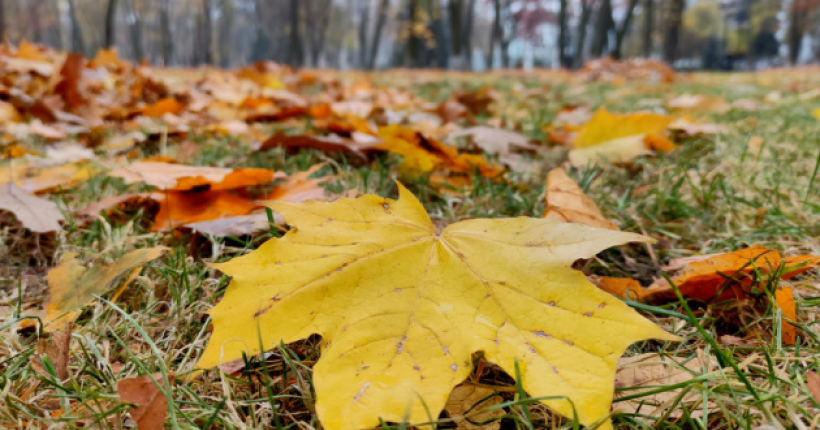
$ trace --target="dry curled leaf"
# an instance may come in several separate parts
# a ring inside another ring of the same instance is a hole
[[[116,288],[125,288],[139,273],[143,265],[161,256],[169,248],[163,247],[140,249],[129,252],[108,265],[98,265],[86,268],[77,261],[77,253],[66,253],[62,263],[48,272],[47,276],[50,297],[46,308],[45,329],[52,331],[61,330],[73,321],[79,313],[79,309],[86,305],[94,296]]]
[[[330,202],[311,201],[302,203],[267,202],[266,206],[283,215],[292,228],[282,239],[272,239],[252,253],[215,266],[233,279],[223,299],[209,312],[215,329],[197,367],[208,368],[320,333],[325,341],[322,356],[314,368],[318,416],[326,430],[356,430],[378,425],[379,420],[423,422],[443,409],[450,391],[471,373],[473,352],[483,351],[485,358],[514,376],[518,362],[524,387],[533,397],[565,396],[572,400],[575,410],[564,400],[544,400],[545,404],[564,416],[576,416],[585,425],[601,420],[604,428],[612,428],[606,417],[611,400],[616,360],[630,343],[646,338],[677,340],[614,297],[593,286],[582,273],[570,268],[575,259],[590,257],[608,247],[629,242],[651,240],[640,235],[534,218],[476,219],[454,223],[438,233],[420,202],[401,185],[398,201],[373,195]]]
[[[593,283],[603,290],[617,297],[625,299],[641,301],[646,294],[646,291],[637,280],[629,278],[621,278],[615,277],[602,276],[592,279]]]
[[[570,222],[584,224],[596,227],[620,230],[614,222],[605,217],[593,200],[586,195],[577,183],[568,176],[562,168],[555,168],[548,173],[546,181],[546,209],[544,217],[555,219],[564,222]]]
[[[645,391],[651,391],[656,388],[682,383],[689,381],[702,374],[706,374],[717,369],[717,362],[700,349],[695,357],[670,357],[652,353],[619,358],[615,386],[621,389],[630,388],[616,393],[615,399],[627,395],[632,395]],[[661,392],[614,403],[614,410],[624,413],[636,413],[642,416],[660,417],[670,408],[684,388],[677,388]],[[694,416],[701,416],[703,411],[702,404],[702,398],[698,392],[690,390],[680,402],[689,405]],[[672,416],[681,416],[680,412],[674,411]],[[709,409],[716,407],[710,403]]]
[[[500,426],[499,418],[505,414],[504,409],[485,410],[489,407],[500,404],[504,401],[500,396],[494,395],[495,391],[491,388],[468,383],[462,383],[454,388],[450,394],[444,408],[455,423],[458,430],[498,430]],[[494,419],[497,419],[485,424],[480,424]]]
[[[65,220],[62,213],[54,202],[49,200],[32,195],[19,188],[12,181],[4,185],[0,185],[0,210],[6,210],[12,212],[24,227],[35,233],[43,233],[61,230],[60,222]]]
[[[37,373],[46,377],[50,376],[43,361],[43,356],[47,357],[52,365],[58,380],[63,381],[68,377],[68,368],[69,350],[72,328],[72,324],[69,323],[58,330],[45,333],[37,342],[35,348],[35,355],[31,358],[32,366]]]
[[[138,430],[162,430],[164,427],[168,401],[164,393],[157,385],[158,384],[167,390],[168,388],[164,383],[164,379],[162,373],[156,373],[152,375],[146,375],[117,381],[116,388],[121,401],[134,404],[138,407],[128,411],[135,423]]]

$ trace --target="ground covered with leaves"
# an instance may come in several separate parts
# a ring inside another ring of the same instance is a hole
[[[400,70],[372,74],[292,69],[264,62],[238,70],[173,70],[128,64],[107,51],[90,60],[25,44],[15,48],[0,47],[0,122],[3,126],[0,188],[0,426],[11,428],[348,428],[320,421],[314,367],[330,346],[314,331],[301,333],[289,343],[250,345],[247,351],[267,350],[231,361],[206,353],[209,340],[230,324],[231,288],[258,273],[252,266],[213,265],[251,254],[261,274],[281,261],[252,252],[303,222],[302,235],[326,221],[297,216],[300,202],[319,200],[384,205],[382,216],[402,216],[407,201],[393,202],[403,184],[429,215],[436,240],[460,221],[528,217],[584,224],[622,237],[596,256],[567,262],[598,287],[584,296],[607,297],[608,308],[627,305],[672,335],[633,343],[617,362],[610,415],[581,418],[532,393],[551,389],[526,385],[526,367],[496,365],[491,353],[473,353],[442,411],[430,410],[427,419],[383,422],[385,428],[430,424],[443,428],[572,428],[580,423],[625,428],[815,428],[820,414],[820,378],[817,374],[820,241],[820,69],[770,70],[753,74],[681,74],[654,62],[595,62],[578,72],[506,71],[485,74]],[[270,306],[236,316],[236,336],[252,338],[263,315],[271,329],[296,327],[299,314],[276,314],[281,298],[273,296]],[[465,257],[529,276],[541,273],[509,258],[500,247]],[[581,322],[567,345],[594,343]],[[393,230],[378,230],[371,243],[391,242]],[[356,403],[368,391],[341,386]],[[332,247],[345,229],[316,240]],[[385,261],[382,273],[398,270],[405,261]],[[207,314],[222,301],[222,323]],[[560,276],[545,272],[544,291]],[[199,363],[222,364],[194,372]],[[535,330],[535,339],[555,335]],[[327,256],[312,248],[313,260]]]

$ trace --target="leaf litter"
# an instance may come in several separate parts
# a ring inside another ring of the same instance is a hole
[[[110,369],[118,375],[134,356],[144,374],[164,369],[168,362],[175,372],[189,372],[219,342],[219,323],[212,334],[201,315],[236,296],[235,282],[258,271],[275,270],[276,260],[237,274],[226,292],[204,263],[217,261],[228,268],[273,246],[262,243],[292,228],[284,237],[305,236],[315,212],[294,217],[265,212],[258,200],[301,201],[367,194],[356,201],[395,202],[371,194],[394,190],[392,178],[409,184],[440,234],[489,216],[563,216],[575,211],[604,224],[617,219],[617,227],[656,238],[657,246],[624,246],[563,264],[583,271],[600,290],[643,304],[639,313],[686,338],[686,344],[636,343],[622,360],[674,363],[680,369],[695,361],[711,363],[697,376],[698,390],[675,389],[649,395],[650,401],[612,416],[617,428],[632,418],[692,422],[682,408],[707,412],[710,422],[733,423],[733,413],[769,416],[747,401],[717,389],[724,380],[735,390],[743,376],[776,398],[785,387],[766,385],[765,368],[788,380],[790,362],[801,362],[808,388],[801,388],[805,399],[817,391],[810,352],[818,248],[809,234],[815,152],[805,151],[805,135],[814,124],[787,139],[768,117],[753,121],[745,115],[772,110],[802,118],[813,111],[813,82],[804,71],[760,75],[748,85],[696,74],[682,78],[659,62],[601,60],[589,63],[578,73],[506,71],[498,76],[516,76],[512,90],[495,82],[428,89],[442,72],[389,73],[341,78],[335,72],[296,70],[265,62],[234,71],[135,67],[108,50],[90,60],[25,43],[1,50],[4,101],[0,102],[2,185],[67,208],[56,237],[31,238],[32,215],[0,215],[0,252],[11,256],[11,266],[0,266],[4,319],[13,328],[0,345],[12,360],[0,365],[14,376],[32,369],[47,378],[43,361],[20,354],[36,324],[24,324],[43,307],[43,296],[17,293],[16,277],[43,278],[47,270],[55,309],[62,290],[81,293],[59,311],[62,317],[44,327],[67,326],[94,296],[117,289],[111,298],[145,329],[139,332],[114,309],[95,307],[91,318],[63,331],[79,330],[66,349],[37,352],[67,366],[66,375],[80,382],[90,379],[83,369]],[[367,295],[361,289],[337,307],[323,308],[313,323],[283,341],[291,343],[244,364],[228,385],[213,392],[208,371],[192,387],[195,397],[175,390],[173,402],[181,410],[212,416],[222,425],[256,419],[233,406],[236,394],[256,396],[260,382],[281,394],[286,382],[301,391],[276,404],[282,418],[316,425],[311,385],[316,384],[318,419],[327,429],[380,418],[425,422],[431,417],[367,403],[379,385],[346,385],[345,378],[367,377],[375,363],[339,366],[324,364],[346,358],[331,356],[345,336],[376,336],[399,325],[400,317],[374,326],[373,332],[357,327],[326,334],[319,344],[310,334]],[[485,358],[477,359],[464,352],[446,387],[423,393],[436,410],[447,409],[447,396],[463,391],[464,377],[503,388],[492,399],[512,400],[509,386],[520,372],[528,396],[539,396],[533,375],[544,376],[527,358],[536,357],[523,343],[499,356],[496,346],[481,348]],[[84,391],[77,396],[77,403],[54,408],[57,393],[47,384],[12,384],[9,397],[37,400],[23,403],[39,425],[52,423],[48,417],[88,424],[87,412],[93,408]],[[677,316],[683,310],[673,290],[656,280],[665,269],[745,375],[713,370],[711,354],[721,357],[694,328],[694,322]],[[667,363],[650,372],[658,378],[624,381],[623,369],[602,378],[621,385],[614,397],[652,385],[673,386],[678,377]],[[139,278],[149,289],[121,288],[152,258],[127,263],[136,250],[156,252],[160,243],[175,249]],[[803,172],[789,190],[770,191],[773,155],[790,159],[790,167]],[[552,412],[572,415],[555,401],[551,413],[536,401],[504,408],[503,412],[544,411],[536,416],[540,426],[567,423]],[[585,423],[610,411],[611,390],[581,405]],[[505,265],[511,258],[500,246],[486,249],[476,270]],[[315,318],[297,311],[296,300],[269,300],[273,305],[257,317],[270,318],[282,309],[293,309],[284,318]],[[435,347],[416,349],[413,335],[383,355],[440,354]],[[380,276],[400,276],[412,258],[367,269]],[[334,419],[335,404],[366,403],[370,410],[345,416],[346,422]],[[236,329],[251,351],[258,343],[255,324]],[[431,320],[463,311],[438,301]],[[99,262],[89,269],[71,262],[77,250]],[[123,257],[106,266],[99,254],[122,249]],[[377,248],[392,232],[348,250]],[[784,403],[774,403],[774,416],[795,419]],[[328,386],[350,391],[346,399],[327,397]],[[67,288],[50,279],[63,272],[73,273]],[[550,169],[570,161],[570,177]],[[582,278],[585,294],[605,295]],[[226,399],[227,409],[214,410],[211,399]],[[579,348],[599,333],[570,340]],[[759,206],[748,212],[736,207],[738,200]],[[480,338],[486,328],[481,319],[471,334]],[[683,261],[673,259],[701,251],[708,255]],[[615,407],[640,403],[641,396],[615,403]],[[55,219],[55,213],[34,205],[37,214]],[[461,343],[448,346],[452,353],[467,351]],[[93,388],[111,394],[114,382]],[[185,359],[160,358],[184,350]],[[623,303],[607,296],[607,309]],[[406,375],[427,371],[433,360]],[[321,243],[348,236],[315,237]],[[324,250],[330,260],[349,258]],[[162,346],[148,352],[144,340]],[[338,276],[359,270],[349,264]],[[104,351],[97,359],[80,352]],[[555,368],[569,373],[578,363]],[[322,266],[304,267],[304,277]],[[613,364],[621,351],[606,355]]]

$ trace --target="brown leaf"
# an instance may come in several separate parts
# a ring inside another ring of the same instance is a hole
[[[86,100],[81,93],[79,84],[82,78],[82,74],[84,59],[82,55],[78,53],[69,53],[60,71],[61,80],[57,85],[55,89],[55,93],[60,95],[69,111],[76,112],[79,107],[86,103]]]
[[[210,235],[216,237],[239,237],[249,235],[270,229],[270,224],[266,212],[258,212],[245,215],[235,216],[231,217],[185,224],[185,226],[200,233]],[[278,225],[284,225],[284,221],[278,214],[274,214],[274,223]]]
[[[33,232],[42,233],[61,230],[60,221],[65,221],[62,213],[54,202],[30,194],[19,188],[14,182],[10,182],[4,185],[0,185],[0,209],[12,212],[22,224],[26,228]]]
[[[690,358],[661,356],[653,353],[643,354],[631,357],[623,357],[618,360],[615,382],[615,388],[644,388],[640,390],[628,390],[616,392],[615,398],[652,390],[660,386],[667,386],[685,382],[691,380],[696,376],[713,371],[717,369],[716,361],[701,350],[697,350],[697,357]],[[613,403],[615,410],[627,413],[638,413],[643,416],[659,417],[665,413],[674,401],[680,394],[683,388],[678,388],[671,390],[632,399],[626,401]],[[701,395],[697,392],[690,390],[683,398],[681,402],[689,405],[693,415],[701,416],[703,412]],[[679,417],[682,413],[679,408],[672,412],[672,416]],[[710,403],[709,410],[716,406]]]
[[[498,430],[501,422],[497,420],[483,425],[470,423],[472,422],[481,423],[505,415],[504,409],[497,409],[489,411],[482,411],[491,406],[497,405],[503,402],[503,398],[497,395],[492,396],[495,390],[465,382],[455,387],[450,394],[445,407],[448,414],[455,422],[458,430]]]
[[[808,371],[807,374],[807,381],[806,381],[808,389],[815,401],[820,402],[820,377],[816,372],[812,371]]]
[[[36,372],[43,376],[50,377],[41,358],[44,356],[48,357],[55,371],[57,378],[61,381],[65,380],[68,376],[68,370],[69,348],[72,328],[72,324],[69,323],[59,330],[46,333],[37,341],[35,348],[35,354],[31,359],[32,366]]]
[[[570,222],[584,224],[595,227],[619,230],[618,225],[606,218],[592,199],[585,195],[580,187],[560,167],[549,171],[546,182],[546,209],[545,218],[557,219],[564,222]]]
[[[530,143],[530,139],[520,134],[511,131],[483,126],[476,126],[451,133],[447,138],[448,141],[459,137],[469,136],[474,144],[486,153],[499,155],[519,151],[534,152],[540,149],[539,147]]]
[[[138,430],[163,430],[168,406],[168,400],[157,384],[161,385],[166,390],[170,389],[164,383],[163,375],[159,372],[152,375],[146,375],[122,380],[117,382],[116,388],[121,401],[134,404],[138,406],[128,412],[135,422]],[[169,374],[169,382],[171,382]]]
[[[266,150],[278,147],[282,147],[290,149],[312,148],[324,151],[344,151],[355,155],[360,158],[365,159],[364,151],[373,150],[381,141],[368,142],[362,143],[361,141],[346,139],[334,134],[327,136],[297,135],[286,135],[280,131],[266,140],[259,149]]]

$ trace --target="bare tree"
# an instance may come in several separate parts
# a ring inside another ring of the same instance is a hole
[[[560,0],[558,23],[559,21],[559,30],[557,43],[559,52],[559,66],[564,67],[568,66],[566,63],[566,50],[568,31],[568,0]]]
[[[30,0],[28,5],[29,17],[29,23],[31,31],[31,35],[32,41],[39,43],[43,43],[43,35],[41,21],[41,0]]]
[[[5,38],[6,36],[6,29],[5,25],[6,21],[5,12],[5,2],[4,0],[0,0],[0,38]]]
[[[306,16],[311,18],[313,31],[307,31],[308,37],[307,37],[310,50],[311,67],[317,67],[319,59],[324,49],[325,38],[330,16],[332,4],[332,0],[304,0],[307,6]]]
[[[202,33],[203,60],[205,64],[214,64],[214,59],[215,59],[213,47],[213,18],[212,14],[213,10],[213,0],[202,0],[202,14],[203,18],[202,25]]]
[[[574,52],[574,67],[580,67],[584,61],[584,52],[587,29],[591,15],[595,0],[581,0],[582,9],[577,31],[578,35]]]
[[[494,0],[493,4],[494,8],[494,16],[490,38],[490,43],[487,58],[487,68],[493,68],[495,52],[495,47],[501,38],[501,0]]]
[[[216,42],[218,49],[219,63],[221,67],[227,67],[230,63],[230,54],[232,42],[232,37],[233,29],[236,18],[236,12],[232,0],[221,0],[219,8],[220,12],[220,18],[218,28],[218,32],[219,36]]]
[[[664,37],[663,50],[664,60],[671,64],[677,59],[678,52],[679,38],[682,25],[683,13],[685,5],[685,0],[668,0],[668,4],[664,16],[665,33]]]
[[[71,41],[72,39],[71,49],[75,52],[85,52],[84,40],[80,23],[77,14],[75,0],[68,0],[68,10],[71,23]],[[38,5],[39,1],[37,1]]]
[[[652,52],[655,12],[655,0],[644,0],[644,20],[642,40],[642,51],[643,57],[648,58],[651,56]]]
[[[369,19],[370,13],[370,0],[358,0],[359,8],[358,6],[357,13],[360,18],[358,31],[359,55],[359,66],[362,68],[366,68],[368,63],[367,57],[368,53],[368,42],[367,38],[368,34]]]
[[[607,49],[609,40],[609,33],[614,26],[614,22],[612,16],[612,7],[611,0],[602,0],[597,13],[595,29],[590,50],[590,54],[595,58],[602,56]]]
[[[378,11],[376,23],[370,45],[370,52],[367,65],[367,69],[373,70],[375,67],[376,57],[377,57],[383,30],[388,12],[389,4],[389,0],[381,0],[381,2]]]
[[[619,59],[622,57],[623,42],[630,29],[633,16],[638,0],[629,0],[626,12],[623,20],[616,32],[615,46],[612,54],[614,58]]]
[[[125,5],[127,9],[128,19],[127,17],[128,26],[131,38],[131,43],[134,57],[137,61],[141,61],[144,57],[142,41],[142,18],[138,11],[135,9],[134,0],[126,0]]]
[[[116,21],[116,15],[118,0],[108,0],[105,18],[105,34],[104,45],[107,49],[113,47],[116,43],[115,39]]]
[[[302,65],[304,57],[303,53],[301,36],[300,25],[301,20],[299,6],[301,2],[298,0],[290,0],[290,30],[288,50],[288,61],[292,66],[297,67]]]
[[[171,32],[169,10],[169,6],[167,1],[161,1],[159,9],[161,47],[163,63],[165,66],[169,66],[172,62],[173,56],[173,42]]]

